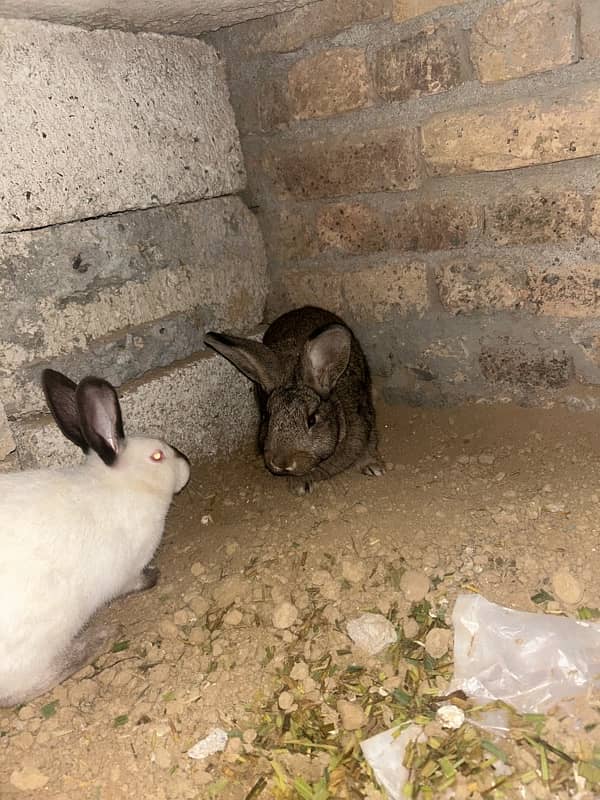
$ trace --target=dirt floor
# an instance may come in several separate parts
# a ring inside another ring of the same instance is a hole
[[[476,590],[490,600],[523,610],[594,616],[600,605],[600,418],[595,414],[478,405],[452,410],[378,409],[381,451],[389,470],[379,479],[348,472],[301,498],[288,493],[286,480],[269,475],[253,452],[222,463],[196,465],[190,486],[176,499],[157,561],[163,574],[155,590],[115,602],[101,617],[121,624],[122,634],[112,651],[53,691],[22,708],[0,710],[0,797],[87,800],[214,798],[237,800],[275,798],[383,798],[360,758],[357,741],[389,727],[393,719],[417,719],[447,755],[442,782],[436,757],[421,774],[439,788],[424,791],[423,797],[598,798],[600,768],[600,694],[587,699],[580,721],[547,718],[541,740],[527,734],[496,742],[508,762],[499,769],[493,746],[440,728],[431,709],[452,675],[450,617],[456,595]],[[346,633],[346,623],[367,610],[388,616],[400,631],[398,644],[373,657],[355,647]],[[186,752],[215,727],[229,734],[225,752],[196,761]],[[586,761],[590,781],[576,776],[571,759]],[[439,633],[423,643],[422,638],[432,627]]]

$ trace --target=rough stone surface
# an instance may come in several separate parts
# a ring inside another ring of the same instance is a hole
[[[463,58],[457,32],[441,29],[432,34],[425,32],[417,34],[414,38],[395,44],[386,45],[377,51],[375,58],[374,76],[376,92],[385,100],[400,101],[423,95],[437,94],[448,90],[460,84],[466,78],[466,65]]]
[[[297,62],[290,68],[288,75],[288,87],[290,98],[290,111],[292,119],[297,120],[324,117],[344,113],[364,107],[370,103],[368,75],[364,50],[340,47],[312,55]]]
[[[255,404],[250,383],[226,360],[216,355],[203,355],[154,373],[124,389],[120,394],[126,433],[158,436],[179,448],[192,458],[230,453],[247,443],[254,434],[257,421]],[[22,467],[57,466],[81,462],[81,452],[63,437],[49,416],[14,423],[14,432]]]
[[[352,319],[376,321],[382,320],[393,314],[421,313],[427,309],[429,304],[427,274],[426,264],[416,262],[395,262],[392,256],[386,258],[382,265],[368,264],[361,268],[345,274],[343,280],[344,308]]]
[[[556,389],[566,386],[571,380],[573,368],[571,358],[566,354],[540,349],[536,352],[531,347],[507,338],[498,347],[483,347],[479,356],[479,363],[483,377],[491,383],[530,389]]]
[[[584,57],[589,58],[600,58],[600,6],[596,0],[581,0],[581,31],[582,49]]]
[[[529,269],[528,279],[530,295],[530,299],[540,314],[568,318],[584,318],[597,317],[600,310],[600,263],[572,262],[553,266],[536,266]]]
[[[306,270],[284,270],[273,273],[267,305],[267,317],[271,319],[283,312],[302,305],[315,305],[324,307],[336,313],[343,313],[342,284],[342,275],[338,272],[334,272],[323,269],[308,269]]]
[[[387,235],[384,222],[379,218],[376,210],[363,204],[355,203],[338,203],[325,206],[318,215],[317,222],[317,233],[320,249],[325,250],[331,249],[355,254],[385,250],[387,243]]]
[[[562,192],[552,189],[548,191],[534,190],[500,198],[496,203],[486,210],[486,230],[493,241],[500,245],[550,242],[573,239],[583,234],[585,227],[585,200],[581,193],[574,191],[566,191]]]
[[[256,219],[237,197],[219,199],[135,212],[34,231],[1,235],[0,276],[0,397],[9,412],[20,415],[45,408],[38,380],[42,369],[47,366],[64,369],[79,378],[90,372],[100,373],[118,385],[154,367],[165,366],[202,348],[202,335],[209,326],[245,330],[261,321],[267,281],[264,248]]]
[[[386,12],[386,4],[384,0],[320,0],[284,13],[253,20],[242,26],[215,32],[210,38],[218,48],[223,43],[228,52],[249,55],[272,52],[284,53],[297,50],[309,40],[329,34],[337,33],[354,24],[369,21],[384,16]]]
[[[20,230],[126,210],[231,193],[243,188],[245,177],[239,141],[222,68],[212,47],[198,40],[104,30],[93,32],[39,22],[5,20],[0,28],[0,72],[3,76],[3,134],[0,140],[0,231]]]
[[[545,71],[563,65],[574,63],[578,57],[576,12],[573,0],[510,0],[502,5],[492,7],[479,18],[474,27],[471,39],[471,56],[480,80],[485,83],[522,77],[531,73]]]
[[[259,0],[250,5],[244,0],[170,0],[166,2],[148,4],[145,0],[130,0],[126,3],[108,3],[104,0],[0,0],[0,16],[11,18],[30,18],[89,28],[114,28],[128,31],[132,30],[184,35],[190,37],[224,26],[232,25],[262,16],[292,9],[302,4],[302,0]]]
[[[269,151],[266,156],[266,167],[278,184],[294,195],[307,198],[354,194],[358,192],[373,192],[414,189],[420,182],[420,163],[417,130],[396,128],[392,130],[373,130],[359,136],[308,142],[280,155]]]
[[[422,126],[423,155],[435,174],[463,173],[521,168],[525,166],[579,158],[600,153],[600,139],[597,135],[598,120],[600,116],[600,90],[596,84],[583,84],[576,88],[545,97],[476,108],[462,112],[436,114]]]
[[[0,461],[1,461],[12,452],[15,450],[16,444],[9,425],[5,410],[1,402],[0,405]]]
[[[393,18],[395,22],[402,22],[408,19],[428,13],[431,11],[462,3],[465,0],[393,0],[392,9]]]
[[[388,230],[390,246],[394,249],[428,251],[450,249],[464,246],[476,233],[481,225],[480,213],[472,203],[462,201],[458,198],[448,198],[439,200],[408,202],[402,204],[388,215]]]
[[[482,260],[471,263],[460,260],[441,265],[436,271],[435,277],[441,303],[446,310],[455,313],[473,312],[482,310],[488,312],[503,310],[517,309],[527,300],[527,291],[524,277],[517,274],[515,270],[507,268],[499,262]]]

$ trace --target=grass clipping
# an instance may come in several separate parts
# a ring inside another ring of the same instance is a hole
[[[437,660],[425,652],[424,639],[432,628],[448,628],[444,604],[435,609],[426,601],[413,605],[410,612],[416,636],[407,638],[395,607],[387,615],[398,631],[398,641],[386,650],[374,669],[351,662],[351,650],[337,650],[312,663],[300,677],[294,667],[296,661],[291,657],[278,672],[279,687],[258,716],[255,741],[229,768],[235,782],[256,776],[246,800],[262,796],[279,800],[365,800],[384,800],[385,794],[379,789],[360,748],[360,741],[393,726],[399,731],[412,723],[422,726],[425,740],[408,744],[404,762],[410,773],[403,797],[427,800],[495,798],[534,798],[591,800],[600,797],[600,710],[590,697],[585,702],[582,725],[580,714],[520,715],[501,703],[477,707],[460,693],[446,694],[453,666],[449,655]],[[436,719],[437,708],[450,702],[463,708],[467,721],[457,730],[444,730]],[[509,724],[507,735],[495,741],[480,725],[484,714],[503,707]],[[362,709],[362,723],[357,730],[343,730],[335,707],[340,699],[350,700]],[[300,640],[317,636],[321,627],[318,608],[307,622]],[[290,708],[280,709],[282,695]]]

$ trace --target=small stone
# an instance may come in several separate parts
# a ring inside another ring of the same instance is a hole
[[[10,778],[10,782],[13,786],[22,791],[30,791],[42,789],[48,782],[49,778],[35,768],[26,767],[21,770],[16,770],[11,773]]]
[[[203,616],[208,612],[210,605],[209,601],[201,595],[196,594],[189,597],[187,601],[187,604],[194,614],[199,618]]]
[[[479,455],[478,460],[480,464],[487,466],[494,464],[495,460],[495,456],[490,453],[483,453]]]
[[[286,711],[290,710],[294,704],[294,697],[292,693],[288,691],[283,691],[279,696],[278,701],[278,705],[281,710]]]
[[[256,740],[257,736],[257,732],[254,728],[250,728],[243,731],[242,739],[245,744],[252,744]]]
[[[95,698],[98,693],[98,686],[96,682],[89,679],[87,679],[74,684],[69,690],[69,694],[68,695],[70,704],[76,706],[83,701],[89,702]]]
[[[428,577],[424,573],[414,570],[407,570],[402,576],[400,580],[400,588],[407,600],[414,602],[419,602],[425,598],[430,588],[430,582]]]
[[[18,715],[19,719],[26,721],[31,719],[37,716],[35,710],[29,705],[25,705],[19,710]]]
[[[190,569],[193,576],[198,577],[206,572],[206,566],[201,562],[198,561],[193,563]]]
[[[34,742],[34,738],[32,734],[28,731],[24,731],[17,735],[12,737],[11,744],[19,749],[24,751],[28,750],[33,746]]]
[[[189,641],[193,644],[198,645],[202,644],[207,641],[208,637],[208,632],[203,627],[197,626],[190,631],[189,636]]]
[[[364,583],[367,575],[367,570],[364,564],[360,561],[347,559],[342,562],[342,576],[350,583],[355,584]]]
[[[242,612],[238,609],[232,609],[224,616],[223,621],[226,625],[231,626],[236,626],[240,624],[243,620],[243,616]]]
[[[555,503],[548,503],[543,506],[543,510],[549,513],[560,513],[565,511],[565,507],[564,503],[557,502]]]
[[[170,673],[170,666],[167,664],[159,664],[148,671],[148,675],[149,681],[153,684],[162,686],[168,681]]]
[[[451,631],[446,629],[434,628],[427,633],[425,640],[425,648],[427,652],[431,657],[436,659],[440,658],[448,652],[451,639]]]
[[[465,719],[465,715],[462,709],[452,704],[448,704],[437,708],[436,717],[442,728],[447,729],[456,730],[461,727]]]
[[[337,702],[337,709],[340,716],[340,723],[342,728],[347,731],[352,731],[360,729],[364,725],[366,721],[365,713],[360,705],[342,699]]]
[[[309,675],[309,670],[308,666],[305,662],[301,661],[295,663],[290,673],[290,677],[294,680],[299,681],[304,681]]]
[[[370,655],[374,655],[378,653],[390,644],[396,642],[397,638],[396,630],[390,621],[380,614],[375,614],[368,612],[356,619],[352,620],[347,623],[347,630],[348,634],[354,643]]]
[[[333,601],[339,599],[341,592],[341,587],[339,583],[332,579],[331,580],[322,585],[319,590],[321,594],[324,599]]]
[[[331,573],[326,570],[315,570],[312,574],[310,580],[310,585],[312,586],[319,587],[331,581],[332,577]]]
[[[364,514],[368,512],[368,509],[366,505],[361,502],[357,502],[353,507],[353,511],[357,514]]]
[[[190,616],[188,611],[184,609],[175,612],[173,617],[173,621],[176,626],[182,626],[188,624],[190,621]]]
[[[412,617],[405,620],[403,624],[403,628],[404,636],[408,639],[413,640],[417,635],[419,630],[419,626],[416,620]]]
[[[239,577],[235,576],[223,580],[218,583],[213,590],[213,597],[218,607],[223,608],[230,606],[234,602],[251,594],[251,589],[248,583]]]
[[[159,622],[158,629],[159,633],[162,637],[167,638],[173,638],[178,636],[179,632],[178,627],[169,619],[164,619]]]
[[[561,569],[552,576],[552,585],[557,598],[561,601],[569,605],[575,605],[581,601],[583,597],[583,588],[578,580],[566,569]]]
[[[285,600],[274,608],[272,617],[274,628],[282,630],[291,627],[298,618],[298,610],[293,604]]]

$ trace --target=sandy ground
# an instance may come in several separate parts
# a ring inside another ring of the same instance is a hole
[[[378,409],[382,454],[389,467],[386,475],[376,479],[348,472],[301,498],[289,494],[285,480],[270,476],[252,452],[226,462],[196,465],[190,486],[176,499],[156,561],[163,574],[154,591],[117,601],[100,616],[123,626],[116,648],[51,692],[22,708],[0,710],[0,797],[93,800],[128,798],[178,798],[381,797],[373,785],[358,782],[320,795],[295,792],[276,776],[263,747],[267,721],[278,714],[292,721],[302,697],[319,704],[323,718],[355,740],[383,729],[394,714],[384,712],[354,721],[344,703],[364,689],[337,677],[350,665],[361,665],[390,690],[403,684],[400,665],[356,651],[346,633],[346,622],[365,611],[380,612],[407,626],[412,600],[425,598],[450,612],[458,592],[475,589],[490,600],[523,610],[541,610],[530,598],[544,588],[552,597],[541,609],[575,615],[578,607],[600,608],[598,529],[600,504],[600,421],[596,414],[477,405],[453,410]],[[280,750],[275,759],[287,776],[317,782],[327,763],[327,750],[311,755]],[[230,734],[226,752],[202,761],[191,760],[186,751],[216,726]],[[505,797],[549,797],[538,772],[524,792],[506,790]],[[331,656],[339,670],[323,683],[316,674]],[[567,570],[573,580],[566,590],[556,583],[556,573]],[[449,796],[480,797],[464,788]]]

